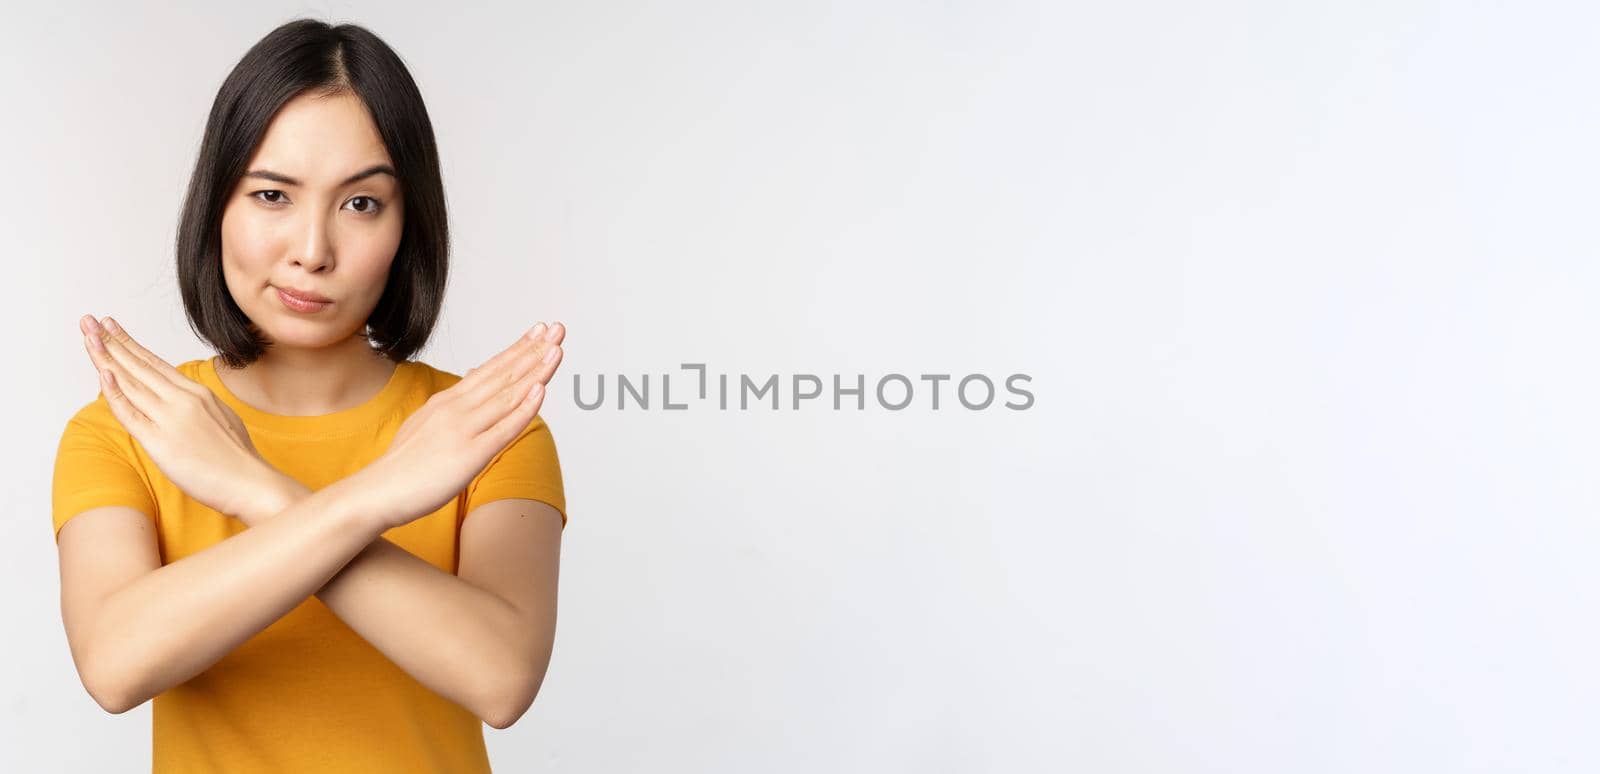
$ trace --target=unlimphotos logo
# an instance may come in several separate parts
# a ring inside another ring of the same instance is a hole
[[[897,411],[916,405],[937,411],[957,404],[970,411],[984,410],[994,406],[999,391],[994,380],[977,372],[957,378],[950,374],[919,374],[915,380],[901,373],[889,373],[879,377],[870,393],[882,409]],[[736,374],[735,390],[729,391],[729,373],[716,374],[716,410],[729,410],[731,394],[735,397],[738,411],[759,408],[800,410],[808,401],[820,408],[826,407],[824,381],[818,374],[797,373],[781,380],[779,374],[763,374],[761,379],[745,373]],[[682,363],[681,370],[697,372],[697,397],[679,397],[689,402],[673,403],[670,374],[660,374],[660,408],[664,410],[687,410],[694,405],[711,405],[710,382],[705,363]],[[646,373],[635,382],[627,375],[615,374],[615,409],[626,410],[630,399],[639,410],[651,410],[651,375]],[[855,374],[850,384],[839,374],[832,374],[831,407],[836,411],[853,402],[853,410],[865,410],[868,394],[866,374]],[[579,409],[596,410],[606,406],[606,375],[597,375],[593,395],[586,398],[582,374],[573,374],[573,395]],[[1013,410],[1027,410],[1034,405],[1033,393],[1018,385],[1032,381],[1028,374],[1014,373],[1003,378],[1005,391],[1023,400],[998,404]],[[780,383],[790,387],[787,400],[780,400]],[[948,393],[941,397],[940,387],[950,382]],[[916,382],[926,383],[920,390]]]

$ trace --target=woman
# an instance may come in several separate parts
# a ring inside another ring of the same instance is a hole
[[[489,771],[481,723],[506,728],[525,712],[542,682],[553,645],[560,538],[566,519],[560,468],[550,430],[536,414],[561,355],[562,325],[538,325],[464,378],[409,359],[426,341],[443,302],[448,241],[438,159],[427,111],[406,68],[386,44],[361,27],[299,20],[272,31],[245,55],[218,90],[185,203],[177,246],[178,276],[190,325],[218,356],[170,366],[110,320],[80,319],[89,356],[101,377],[101,394],[69,420],[56,457],[53,501],[65,628],[81,681],[102,708],[117,714],[153,698],[153,770],[241,772]]]

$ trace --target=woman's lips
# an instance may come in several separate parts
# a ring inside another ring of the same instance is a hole
[[[274,285],[274,290],[282,303],[291,310],[304,313],[310,313],[319,311],[331,305],[333,301],[310,301],[291,294]]]

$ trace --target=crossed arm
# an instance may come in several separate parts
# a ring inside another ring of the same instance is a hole
[[[495,728],[509,727],[528,709],[542,681],[553,645],[561,518],[553,506],[533,500],[503,499],[477,506],[461,528],[459,576],[448,574],[381,537],[384,527],[365,504],[361,489],[383,483],[360,472],[313,493],[285,476],[282,485],[259,496],[259,505],[239,515],[251,528],[185,558],[161,566],[149,518],[128,507],[90,509],[63,524],[60,534],[63,587],[62,610],[84,685],[105,710],[119,714],[200,673],[315,593],[343,621],[418,682],[462,706]]]
[[[536,500],[504,499],[477,506],[461,528],[459,576],[450,574],[378,536],[315,593],[318,598],[345,623],[407,673],[432,690],[468,708],[494,728],[507,728],[524,714],[538,692],[549,663],[554,641],[562,518],[553,506]],[[286,476],[277,492],[264,498],[261,513],[279,514],[311,497],[312,491]]]
[[[383,484],[358,473],[313,493],[286,477],[278,490],[261,495],[259,506],[240,516],[251,528],[199,552],[162,567],[147,517],[129,508],[107,507],[82,513],[62,526],[63,614],[70,627],[93,636],[71,638],[85,685],[105,709],[119,714],[200,673],[315,593],[343,621],[423,685],[464,707],[495,728],[507,728],[525,712],[541,684],[553,643],[561,516],[552,506],[535,500],[503,499],[476,507],[461,529],[460,577],[446,573],[381,537],[383,526],[365,508],[360,488]],[[99,594],[83,579],[91,577],[112,589]],[[134,555],[126,548],[143,542],[146,550]]]

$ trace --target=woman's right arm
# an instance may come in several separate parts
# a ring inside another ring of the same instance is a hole
[[[381,481],[371,481],[373,467],[310,494],[271,520],[161,567],[150,519],[132,508],[112,506],[85,511],[62,526],[59,538],[62,580],[62,613],[74,659],[86,689],[101,707],[112,713],[121,713],[206,670],[228,653],[302,603],[392,525],[361,493]]]

